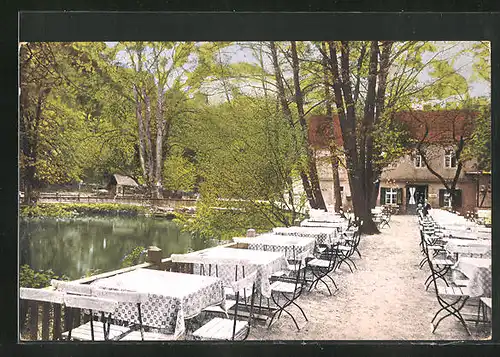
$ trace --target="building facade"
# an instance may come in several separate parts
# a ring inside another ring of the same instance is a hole
[[[446,189],[440,179],[429,170],[429,166],[445,180],[453,180],[458,166],[453,146],[449,145],[457,135],[471,135],[471,127],[467,124],[468,117],[459,111],[443,111],[427,112],[417,111],[410,114],[404,112],[396,114],[396,120],[406,123],[407,127],[413,138],[419,140],[425,131],[426,147],[426,160],[415,151],[396,160],[384,169],[378,183],[377,205],[398,205],[401,212],[410,214],[415,212],[418,204],[427,201],[434,207],[451,207],[451,201]],[[463,162],[456,186],[458,192],[456,206],[461,212],[474,211],[479,207],[486,208],[491,207],[491,177],[490,173],[478,171],[476,162],[472,159]],[[309,141],[315,149],[320,186],[327,206],[333,206],[334,202],[333,168],[331,163],[328,145],[328,138],[333,138],[330,134],[332,118],[324,116],[309,117]],[[348,209],[352,207],[351,196],[346,167],[341,163],[338,168],[343,209]],[[333,131],[336,144],[341,147],[342,143],[338,118],[333,119]]]

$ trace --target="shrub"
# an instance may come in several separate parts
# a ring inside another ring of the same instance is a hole
[[[19,277],[20,287],[35,288],[44,288],[50,286],[50,282],[52,279],[59,280],[70,280],[66,275],[59,276],[54,273],[51,269],[45,270],[40,270],[36,271],[32,269],[29,265],[25,264],[20,267],[20,273]]]
[[[26,206],[21,208],[20,215],[23,217],[43,217],[66,218],[77,216],[81,214],[92,215],[100,215],[123,214],[135,216],[146,213],[148,208],[140,206],[121,204],[97,203],[99,204],[77,203],[71,203],[67,204],[63,203],[42,203],[34,206]]]
[[[121,268],[129,267],[135,265],[142,263],[144,260],[144,254],[146,253],[146,249],[141,246],[137,246],[139,247],[134,248],[131,252],[124,257],[121,264]]]

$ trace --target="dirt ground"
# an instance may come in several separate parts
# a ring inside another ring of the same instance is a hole
[[[290,309],[301,327],[301,331],[297,330],[291,318],[285,314],[269,329],[262,325],[253,326],[248,340],[472,340],[487,339],[490,334],[489,327],[480,326],[476,328],[473,322],[467,323],[473,336],[469,336],[457,320],[452,316],[443,320],[433,335],[432,331],[431,320],[440,307],[432,288],[426,292],[423,284],[428,275],[428,266],[420,270],[418,265],[422,257],[419,247],[419,236],[416,216],[392,216],[389,228],[383,228],[380,235],[362,236],[359,248],[362,256],[354,259],[358,269],[351,273],[348,267],[344,266],[332,275],[339,289],[330,297],[325,287],[318,283],[318,288],[302,295],[297,302],[305,312],[309,321],[305,321],[299,310],[295,306]],[[477,314],[477,300],[470,301],[464,310],[470,311],[469,319]]]

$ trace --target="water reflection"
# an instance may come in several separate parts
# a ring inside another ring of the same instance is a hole
[[[104,271],[118,269],[124,256],[131,252],[135,247],[155,245],[163,249],[163,256],[168,256],[173,253],[183,253],[189,250],[200,250],[212,244],[198,239],[193,239],[189,233],[181,232],[176,224],[168,220],[143,217],[111,217],[101,218],[89,217],[69,220],[43,219],[37,219],[21,220],[19,233],[20,241],[20,264],[28,264],[35,269],[51,269],[58,275],[64,274],[73,279],[79,278],[89,271],[97,269]]]

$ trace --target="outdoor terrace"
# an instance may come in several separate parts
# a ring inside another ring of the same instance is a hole
[[[467,323],[472,335],[467,333],[458,320],[451,317],[443,320],[436,331],[432,333],[431,319],[439,308],[433,289],[426,291],[424,283],[430,272],[426,266],[419,268],[422,255],[419,248],[420,236],[417,216],[395,216],[391,217],[390,225],[382,229],[380,235],[362,236],[358,247],[362,257],[352,257],[357,267],[352,273],[345,264],[331,274],[339,288],[330,296],[325,286],[318,284],[317,288],[302,293],[297,302],[309,318],[306,323],[296,308],[289,308],[299,323],[300,330],[296,329],[293,320],[285,313],[269,328],[265,320],[257,319],[253,320],[248,340],[438,340],[470,340],[487,339],[490,333],[490,325]],[[21,305],[23,314],[31,308],[24,336],[28,340],[45,340],[60,339],[62,331],[86,321],[84,315],[76,308],[72,323],[69,319],[67,308],[62,305],[29,301]],[[150,248],[146,263],[74,281],[80,284],[89,284],[96,281],[140,269],[193,273],[193,264],[172,262],[172,258],[161,258],[161,250]],[[474,319],[477,314],[477,299],[471,299],[461,313]],[[248,249],[248,243],[228,243],[225,247]],[[186,322],[189,330],[190,323]]]

